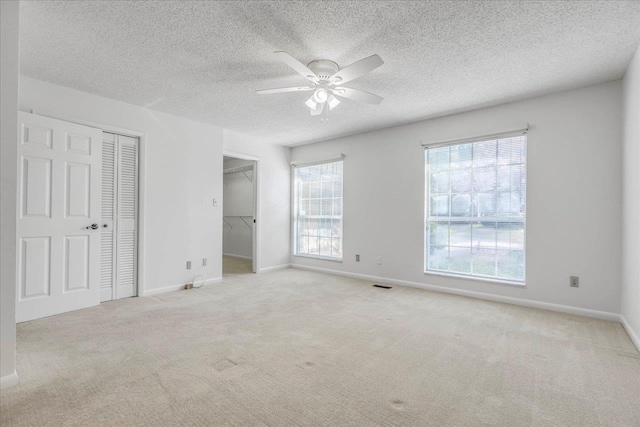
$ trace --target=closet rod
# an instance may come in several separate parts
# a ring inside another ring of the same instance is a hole
[[[253,167],[252,165],[250,166],[246,166],[234,168],[226,169],[223,171],[224,175],[236,174],[237,173],[242,173],[249,182],[252,182],[252,179],[248,176],[246,172],[251,171],[253,171]]]
[[[253,166],[251,165],[247,166],[240,167],[225,169],[224,172],[225,175],[230,174],[245,172],[254,170],[253,169]]]

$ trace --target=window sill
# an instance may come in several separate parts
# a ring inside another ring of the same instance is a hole
[[[483,277],[473,276],[460,274],[450,273],[431,271],[424,271],[424,275],[431,275],[452,278],[469,280],[485,282],[515,286],[524,287],[526,286],[526,282],[513,281]]]
[[[312,259],[335,262],[342,263],[344,259],[340,258],[336,258],[320,256],[309,255],[301,254],[295,254],[292,256],[296,257]]]

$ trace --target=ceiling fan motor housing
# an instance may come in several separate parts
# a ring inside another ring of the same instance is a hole
[[[332,61],[328,60],[314,60],[308,64],[308,68],[316,74],[320,80],[328,82],[331,76],[332,76],[340,70],[338,64]]]

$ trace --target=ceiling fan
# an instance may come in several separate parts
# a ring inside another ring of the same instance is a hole
[[[285,52],[279,51],[274,54],[287,65],[310,81],[311,85],[294,87],[269,89],[256,91],[260,94],[267,94],[306,91],[314,91],[312,96],[305,103],[311,110],[311,116],[321,115],[324,110],[326,114],[340,103],[343,98],[355,101],[373,104],[380,104],[384,98],[367,92],[342,86],[346,83],[362,76],[381,66],[385,62],[377,55],[373,55],[356,62],[342,69],[335,62],[328,60],[314,60],[306,66]]]

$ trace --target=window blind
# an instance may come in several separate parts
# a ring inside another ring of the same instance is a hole
[[[326,163],[301,166],[294,166],[294,255],[338,260],[342,260],[342,243],[343,169],[343,160]]]
[[[525,282],[526,170],[526,135],[518,135],[488,139],[483,138],[479,141],[431,146],[427,146],[425,151],[426,171],[426,196],[425,271],[493,279],[514,282]]]

